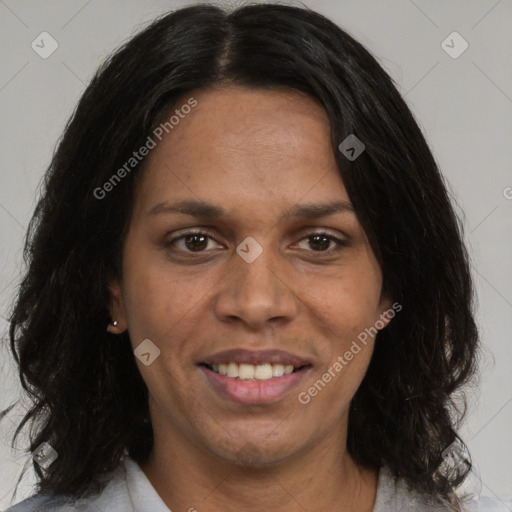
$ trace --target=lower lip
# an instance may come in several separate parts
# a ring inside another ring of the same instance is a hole
[[[215,391],[223,397],[239,403],[248,404],[262,404],[276,402],[282,398],[295,387],[296,387],[308,372],[309,366],[289,374],[263,381],[244,381],[229,377],[215,372],[204,366],[199,366],[202,371]]]

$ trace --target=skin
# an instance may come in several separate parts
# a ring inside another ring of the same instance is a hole
[[[123,250],[122,280],[111,283],[112,316],[119,324],[108,329],[118,334],[127,328],[134,348],[148,338],[162,351],[149,367],[136,360],[149,391],[151,416],[155,437],[154,449],[142,469],[170,510],[227,511],[278,511],[329,510],[371,512],[375,503],[377,472],[356,465],[345,448],[350,403],[367,370],[375,342],[373,338],[306,406],[298,401],[298,392],[307,391],[350,347],[364,329],[375,324],[393,302],[382,294],[382,273],[356,215],[349,210],[315,219],[288,218],[283,216],[296,204],[350,201],[337,169],[330,138],[330,125],[325,110],[309,97],[286,89],[264,90],[239,87],[197,91],[177,103],[179,107],[192,95],[199,103],[149,154],[136,193],[134,208]],[[247,405],[225,399],[212,389],[197,363],[212,353],[239,347],[254,350],[278,348],[308,359],[312,366],[300,384],[276,403]],[[148,214],[159,203],[169,204],[182,199],[202,200],[225,208],[227,215],[213,219],[173,213]],[[235,250],[250,235],[264,248],[261,256],[248,264]],[[198,228],[210,230],[214,239],[168,242],[184,233]],[[310,237],[322,229],[347,243],[339,247],[331,238],[317,243]]]

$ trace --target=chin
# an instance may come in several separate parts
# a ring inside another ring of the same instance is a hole
[[[215,455],[229,462],[240,466],[253,468],[274,466],[291,457],[299,451],[301,451],[297,441],[293,443],[289,435],[285,440],[280,431],[280,437],[271,437],[272,433],[275,428],[275,424],[273,429],[269,429],[259,436],[253,434],[244,436],[238,434],[230,436],[222,442],[214,446],[211,450]],[[233,444],[233,439],[237,439],[236,445]]]

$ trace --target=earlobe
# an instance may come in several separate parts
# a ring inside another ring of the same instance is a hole
[[[110,315],[112,320],[109,323],[106,328],[107,332],[114,334],[120,334],[126,330],[126,320],[121,287],[119,281],[112,281],[108,286],[110,297],[111,306],[110,307]]]
[[[127,329],[120,326],[118,321],[116,320],[111,320],[108,324],[106,329],[108,333],[116,334],[120,334],[126,330]]]
[[[386,297],[382,297],[380,308],[381,314],[376,322],[375,326],[379,331],[385,328],[389,324],[396,314],[394,306],[391,299]]]

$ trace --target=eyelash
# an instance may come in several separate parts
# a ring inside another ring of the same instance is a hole
[[[319,231],[315,231],[301,238],[301,241],[318,235],[322,235],[335,242],[337,248],[324,251],[308,251],[314,254],[314,257],[320,257],[326,255],[330,255],[337,252],[343,248],[348,246],[348,242],[333,235],[325,231],[321,230]],[[189,231],[168,241],[165,245],[166,249],[170,247],[179,240],[191,235],[203,235],[219,243],[216,239],[213,233],[207,230],[199,230],[197,231]],[[208,251],[199,251],[194,253],[193,251],[182,251],[188,254],[199,256],[203,255]]]

